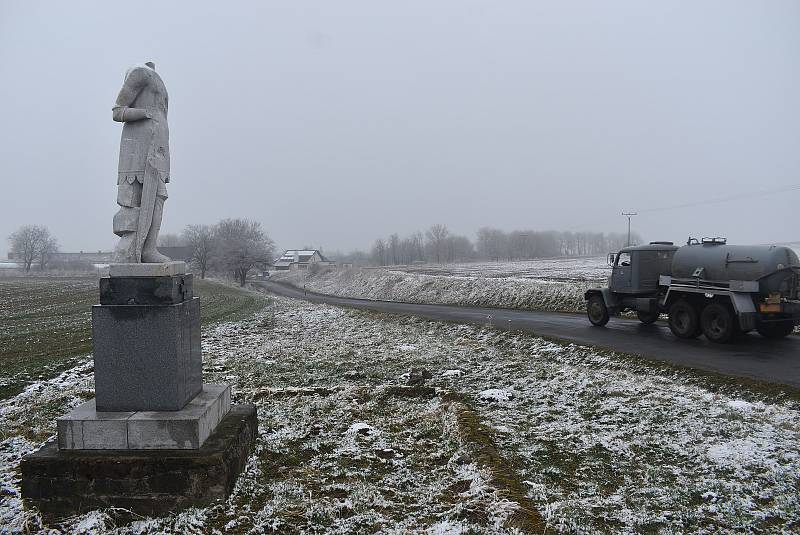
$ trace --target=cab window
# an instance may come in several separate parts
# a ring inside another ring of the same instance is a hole
[[[627,267],[631,265],[631,254],[628,252],[622,252],[617,255],[616,262],[615,266]]]

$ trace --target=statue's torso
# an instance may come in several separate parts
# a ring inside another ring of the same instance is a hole
[[[162,180],[169,180],[169,136],[167,119],[168,103],[168,96],[166,88],[160,77],[154,70],[144,67],[139,67],[135,69],[143,69],[148,81],[141,89],[129,107],[147,109],[153,118],[125,123],[122,132],[119,167],[120,180],[137,180],[141,182],[144,178],[147,163],[158,171]],[[131,72],[124,83],[129,83]]]

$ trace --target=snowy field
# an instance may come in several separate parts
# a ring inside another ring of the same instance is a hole
[[[758,391],[641,360],[572,345],[559,345],[526,334],[355,311],[276,298],[273,305],[243,320],[210,326],[204,330],[205,381],[232,383],[235,401],[257,403],[260,421],[257,451],[227,502],[161,519],[140,518],[124,525],[114,511],[97,511],[67,520],[61,528],[66,532],[169,533],[430,533],[443,534],[536,532],[546,525],[548,532],[591,533],[672,533],[793,532],[800,526],[800,406],[796,399]],[[7,531],[42,530],[35,510],[23,510],[19,495],[19,459],[55,433],[53,418],[93,395],[91,360],[0,402],[0,523]]]
[[[314,274],[307,272],[280,272],[273,275],[273,279],[318,292],[337,296],[410,302],[575,312],[585,310],[584,292],[589,288],[603,286],[611,271],[604,257],[545,259],[533,261],[402,266],[381,269],[352,269],[325,271]]]
[[[605,256],[570,258],[564,257],[510,262],[506,261],[445,264],[418,264],[407,266],[394,266],[387,269],[394,271],[423,274],[481,278],[497,278],[530,279],[542,281],[579,282],[604,282],[611,273],[611,268],[607,263]]]

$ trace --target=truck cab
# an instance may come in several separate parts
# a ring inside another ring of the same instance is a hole
[[[658,290],[660,275],[671,275],[671,266],[673,257],[678,247],[669,242],[654,242],[648,245],[626,247],[618,252],[609,255],[609,262],[612,266],[612,273],[609,279],[609,289],[613,292],[633,295],[650,294]]]

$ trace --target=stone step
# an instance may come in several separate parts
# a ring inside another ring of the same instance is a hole
[[[58,447],[62,450],[136,450],[165,449],[199,449],[230,409],[231,394],[229,385],[206,384],[200,393],[179,411],[154,411],[98,412],[94,400],[87,401],[69,413],[57,419]]]

